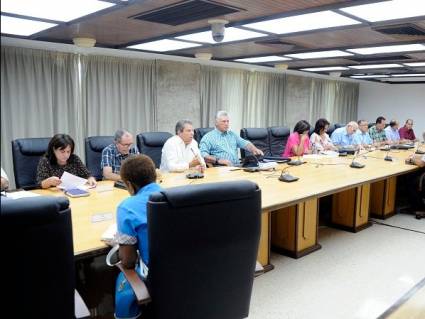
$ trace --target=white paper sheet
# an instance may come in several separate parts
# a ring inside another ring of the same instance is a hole
[[[36,197],[41,195],[30,191],[15,191],[17,192],[12,192],[6,193],[6,195],[8,198],[17,199],[29,197]]]
[[[85,184],[87,183],[87,179],[85,179],[69,173],[68,172],[64,172],[61,178],[61,184],[57,187],[66,190],[71,189],[78,188],[86,190],[88,188]]]

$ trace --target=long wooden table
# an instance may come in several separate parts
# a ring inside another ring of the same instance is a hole
[[[353,156],[335,158],[305,159],[307,163],[303,165],[290,167],[286,164],[279,165],[276,171],[251,173],[226,167],[212,168],[207,169],[204,179],[194,180],[186,179],[183,173],[171,173],[163,175],[161,184],[164,188],[183,185],[246,179],[258,183],[262,192],[262,227],[258,260],[268,270],[274,268],[270,263],[270,252],[271,246],[290,256],[297,258],[321,248],[318,242],[318,198],[333,194],[332,223],[338,227],[352,231],[358,231],[368,226],[369,207],[377,214],[384,214],[394,202],[395,188],[395,176],[416,170],[415,166],[405,164],[404,160],[413,151],[399,151],[392,154],[394,162],[384,161],[385,152],[377,150],[355,159],[367,166],[361,169],[349,168]],[[93,254],[103,253],[107,247],[100,239],[102,234],[115,220],[116,207],[129,194],[124,190],[115,188],[104,192],[93,189],[89,197],[77,198],[70,198],[72,213],[75,256],[81,258]],[[296,183],[281,183],[278,178],[282,169],[287,169],[289,173],[300,178]],[[111,213],[112,219],[92,223],[92,215]],[[39,194],[59,196],[63,194],[60,190],[54,188],[46,190],[36,190]],[[98,189],[113,183],[108,181],[99,182]],[[378,201],[384,204],[379,206]]]

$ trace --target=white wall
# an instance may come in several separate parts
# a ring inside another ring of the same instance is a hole
[[[392,119],[398,119],[402,127],[406,119],[411,117],[414,121],[414,130],[417,137],[422,139],[422,132],[425,132],[425,84],[391,84],[369,83],[361,83],[359,96],[358,119],[364,119],[375,122],[376,118],[381,115],[385,117],[388,123]]]

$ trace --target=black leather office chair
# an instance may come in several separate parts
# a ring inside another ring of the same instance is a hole
[[[46,153],[50,139],[51,138],[24,138],[20,139],[12,140],[12,151],[14,170],[15,182],[16,188],[31,189],[37,188],[36,173],[39,160],[42,155]]]
[[[198,143],[199,144],[203,136],[207,133],[213,130],[215,128],[211,127],[207,127],[209,128],[198,128],[194,130],[194,138]]]
[[[312,125],[309,130],[309,134],[308,132],[309,136],[310,137],[314,132],[314,128]]]
[[[338,128],[344,127],[347,125],[345,124],[340,123],[335,123],[334,125],[336,130]]]
[[[335,129],[335,124],[330,124],[328,128],[327,133],[330,137]]]
[[[148,228],[150,252],[150,262],[147,283],[152,301],[149,305],[146,315],[153,318],[214,319],[218,318],[227,319],[244,318],[248,315],[260,234],[261,218],[261,192],[257,185],[249,181],[230,182],[193,185],[171,188],[152,194],[148,203]],[[132,272],[125,271],[126,276]]]
[[[290,130],[286,127],[282,127],[277,126],[268,128],[270,145],[271,156],[275,156],[277,157],[281,156],[284,151],[287,141],[290,135]]]
[[[103,177],[101,166],[101,158],[103,149],[114,142],[113,136],[93,136],[85,138],[85,147],[86,165],[92,175],[97,180],[101,180]]]
[[[75,318],[76,313],[75,276],[71,214],[68,198],[62,197],[45,197],[41,196],[16,200],[1,198],[1,236],[3,245],[2,253],[6,260],[4,264],[7,270],[2,278],[2,284],[5,289],[2,299],[2,317],[7,318]],[[85,315],[89,315],[88,310],[84,309]]]
[[[262,150],[265,156],[271,156],[269,137],[268,130],[265,128],[242,128],[240,131],[240,136],[245,139],[248,140],[255,145],[258,149]],[[248,151],[243,150],[245,149],[241,149],[241,155],[242,159],[249,155],[253,155]]]
[[[137,145],[139,150],[141,154],[145,154],[151,158],[155,164],[156,168],[160,167],[162,151],[162,148],[165,143],[173,134],[166,132],[144,132],[146,133],[141,133],[137,135]]]

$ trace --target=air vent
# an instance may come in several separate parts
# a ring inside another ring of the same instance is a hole
[[[212,1],[200,0],[188,0],[190,1],[185,1],[158,9],[152,11],[146,12],[130,17],[130,18],[153,22],[175,26],[195,21],[207,19],[241,11],[242,9],[216,3]]]
[[[407,56],[403,55],[395,55],[391,56],[383,56],[363,57],[354,56],[350,57],[345,57],[348,59],[352,61],[361,62],[384,62],[393,61],[406,60],[410,60],[411,58]]]
[[[419,36],[423,36],[425,35],[425,31],[419,27],[413,24],[401,24],[397,25],[393,25],[380,27],[372,27],[372,29],[378,32],[388,35],[398,35]]]
[[[256,44],[262,45],[284,51],[289,51],[305,49],[305,47],[299,46],[295,44],[287,42],[284,42],[278,39],[271,39],[269,40],[255,41]]]

